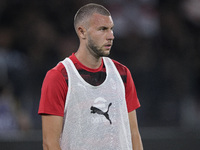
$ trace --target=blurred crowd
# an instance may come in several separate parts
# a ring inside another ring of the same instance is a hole
[[[108,0],[41,0],[27,1],[25,0],[1,0],[0,3],[0,132],[7,130],[20,130],[41,129],[41,120],[37,113],[40,97],[41,85],[47,71],[56,65],[57,63],[77,50],[79,42],[73,27],[73,17],[77,10],[83,5],[92,2],[102,4],[110,10],[115,24],[114,30],[115,38],[113,47],[111,57],[126,65],[131,71],[142,107],[138,111],[138,117],[140,126],[174,126],[199,129],[200,121],[200,19],[200,1],[196,0]]]

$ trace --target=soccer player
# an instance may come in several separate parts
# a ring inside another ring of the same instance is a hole
[[[59,63],[53,69],[49,70],[43,82],[40,103],[38,112],[42,117],[43,145],[43,150],[142,150],[143,148],[140,134],[138,128],[136,113],[136,109],[140,106],[135,87],[131,74],[127,67],[108,57],[113,43],[114,37],[113,30],[114,24],[110,13],[104,6],[92,3],[90,3],[80,8],[77,12],[74,18],[74,26],[80,41],[80,44],[77,52],[68,57]]]

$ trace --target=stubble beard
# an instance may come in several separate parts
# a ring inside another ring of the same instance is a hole
[[[91,54],[98,58],[101,57],[106,57],[110,54],[110,50],[108,51],[103,50],[103,47],[100,47],[96,45],[94,41],[90,38],[88,40],[88,48],[90,52],[91,53],[93,53]]]

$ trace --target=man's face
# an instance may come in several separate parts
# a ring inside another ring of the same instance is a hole
[[[110,53],[111,48],[113,43],[114,38],[113,31],[113,27],[114,25],[111,16],[105,16],[100,14],[94,13],[90,19],[89,20],[87,31],[87,41],[86,45],[89,51],[96,57],[108,56]]]

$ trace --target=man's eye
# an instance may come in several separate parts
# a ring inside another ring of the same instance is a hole
[[[101,31],[105,31],[107,29],[103,27],[104,28],[100,28]]]

